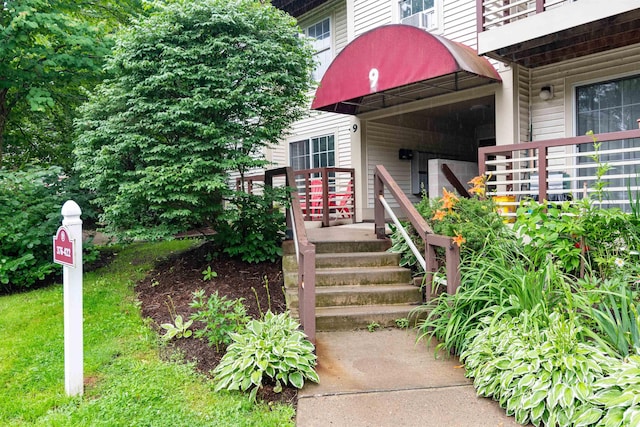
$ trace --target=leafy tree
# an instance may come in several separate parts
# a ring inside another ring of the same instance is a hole
[[[36,0],[7,0],[0,7],[0,166],[19,168],[30,162],[36,161],[47,164],[55,164],[70,169],[72,148],[71,139],[72,124],[76,107],[86,99],[85,92],[96,84],[102,77],[103,58],[109,51],[112,44],[108,35],[131,15],[142,8],[140,0],[84,0],[72,1]]]
[[[60,211],[64,198],[64,190],[59,178],[61,171],[57,166],[46,169],[31,167],[21,171],[11,172],[0,168],[0,218],[9,219],[0,221],[0,292],[18,289],[31,286],[56,270],[55,266],[52,262],[52,237],[60,223]]]
[[[76,142],[77,168],[85,185],[97,193],[96,202],[103,210],[102,219],[107,225],[107,231],[130,237],[158,237],[201,225],[212,225],[222,210],[223,199],[230,194],[228,170],[243,171],[266,163],[261,154],[264,147],[277,143],[287,128],[304,114],[311,80],[312,57],[310,49],[292,18],[268,4],[253,0],[200,0],[154,3],[155,9],[149,19],[137,21],[118,38],[113,56],[108,60],[107,71],[114,77],[97,86],[77,123],[78,135]]]

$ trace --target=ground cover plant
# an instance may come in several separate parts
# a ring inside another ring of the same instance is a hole
[[[597,203],[588,199],[573,203],[549,204],[545,202],[525,202],[518,210],[513,232],[495,232],[481,223],[478,228],[486,233],[483,244],[469,249],[461,266],[461,286],[455,295],[442,294],[419,310],[428,312],[419,326],[419,339],[439,339],[438,348],[459,355],[479,394],[497,400],[519,423],[550,426],[631,426],[640,423],[640,408],[638,404],[638,363],[640,329],[639,302],[640,272],[638,268],[639,230],[637,213],[600,209]],[[449,201],[429,202],[447,209],[443,203],[455,202],[457,197],[448,196]],[[451,212],[442,210],[432,218],[438,221]],[[451,230],[461,230],[451,215]],[[466,234],[459,232],[461,242]]]
[[[247,323],[246,327],[237,332],[229,333],[233,343],[227,347],[227,351],[213,373],[217,381],[216,390],[249,390],[252,400],[268,378],[275,383],[274,391],[280,393],[285,385],[289,384],[299,389],[303,387],[305,380],[319,382],[319,377],[315,371],[316,357],[313,344],[309,342],[303,332],[299,330],[300,324],[287,312],[276,314],[269,311],[260,319],[254,319]]]
[[[193,241],[177,241],[114,246],[113,262],[105,268],[85,274],[84,284],[85,376],[85,395],[81,398],[68,398],[64,393],[62,298],[60,285],[0,297],[0,339],[9,345],[0,345],[0,381],[5,385],[0,392],[0,424],[13,426],[140,425],[208,426],[213,425],[258,426],[292,425],[293,407],[289,405],[252,403],[248,396],[213,391],[211,383],[197,367],[193,353],[188,357],[188,352],[163,345],[156,331],[144,322],[134,284],[145,277],[154,262],[172,253],[178,253],[194,245]],[[180,265],[180,258],[173,256],[174,264]],[[157,287],[164,289],[165,283],[158,283]],[[185,300],[190,300],[191,296],[187,291]],[[165,263],[169,277],[170,265]],[[176,311],[182,307],[176,301]]]

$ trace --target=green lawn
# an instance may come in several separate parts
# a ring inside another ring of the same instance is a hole
[[[121,247],[115,260],[110,266],[84,275],[84,363],[85,393],[83,397],[68,398],[64,389],[63,310],[61,285],[0,298],[0,425],[85,426],[116,426],[120,425],[153,426],[273,426],[293,425],[294,408],[282,405],[269,406],[252,404],[244,395],[213,392],[212,384],[189,365],[178,361],[168,363],[160,360],[158,338],[145,324],[136,301],[134,285],[152,266],[156,259],[189,247],[194,241],[177,241],[137,244]]]

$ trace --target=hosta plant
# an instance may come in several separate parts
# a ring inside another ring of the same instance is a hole
[[[480,329],[461,356],[466,368],[466,375],[474,378],[474,385],[480,395],[493,398],[522,424],[531,423],[537,426],[586,426],[595,425],[605,413],[591,398],[595,381],[605,374],[607,367],[612,366],[616,361],[595,348],[579,340],[579,328],[575,322],[562,316],[556,312],[548,316],[540,310],[522,312],[519,317],[505,317],[498,320],[487,319],[485,327]]]
[[[168,341],[175,337],[176,338],[187,338],[192,335],[192,331],[189,329],[193,322],[192,320],[184,321],[182,315],[176,315],[173,323],[164,323],[160,325],[166,332],[162,337],[163,340]]]
[[[631,355],[626,362],[621,362],[613,367],[612,372],[607,376],[596,381],[593,385],[593,393],[591,401],[603,407],[604,411],[604,415],[600,421],[599,425],[610,427],[635,426],[640,425],[640,356],[636,355]]]
[[[305,380],[320,381],[315,371],[316,361],[313,345],[299,329],[299,324],[288,312],[277,314],[268,311],[262,320],[251,320],[242,331],[230,334],[233,341],[228,347],[226,353],[213,372],[216,382],[216,390],[228,389],[245,391],[250,390],[251,399],[255,399],[258,389],[262,387],[265,380],[269,379],[275,383],[274,391],[280,392],[283,386],[289,384],[297,388],[302,388]]]

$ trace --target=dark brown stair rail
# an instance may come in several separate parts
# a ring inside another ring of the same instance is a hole
[[[385,187],[389,191],[400,207],[403,213],[411,223],[425,243],[426,281],[427,299],[429,299],[434,274],[438,268],[435,248],[440,247],[446,250],[446,263],[447,293],[454,294],[459,286],[460,282],[460,249],[453,241],[451,237],[434,234],[432,230],[388,172],[384,166],[378,164],[375,169],[374,180],[374,198],[375,232],[378,239],[386,239],[385,228],[385,210],[380,197],[384,198]]]
[[[299,315],[301,324],[306,335],[312,343],[316,344],[316,322],[315,307],[316,303],[315,286],[315,257],[316,253],[315,246],[308,240],[305,227],[304,220],[293,172],[291,166],[265,171],[265,186],[273,187],[274,176],[285,176],[285,186],[291,189],[291,205],[286,214],[287,225],[293,232],[294,243],[296,248],[296,255],[298,263],[298,281]]]
[[[445,177],[461,196],[465,198],[470,198],[470,195],[467,190],[464,186],[455,175],[448,165],[443,163],[441,166],[441,169]]]

